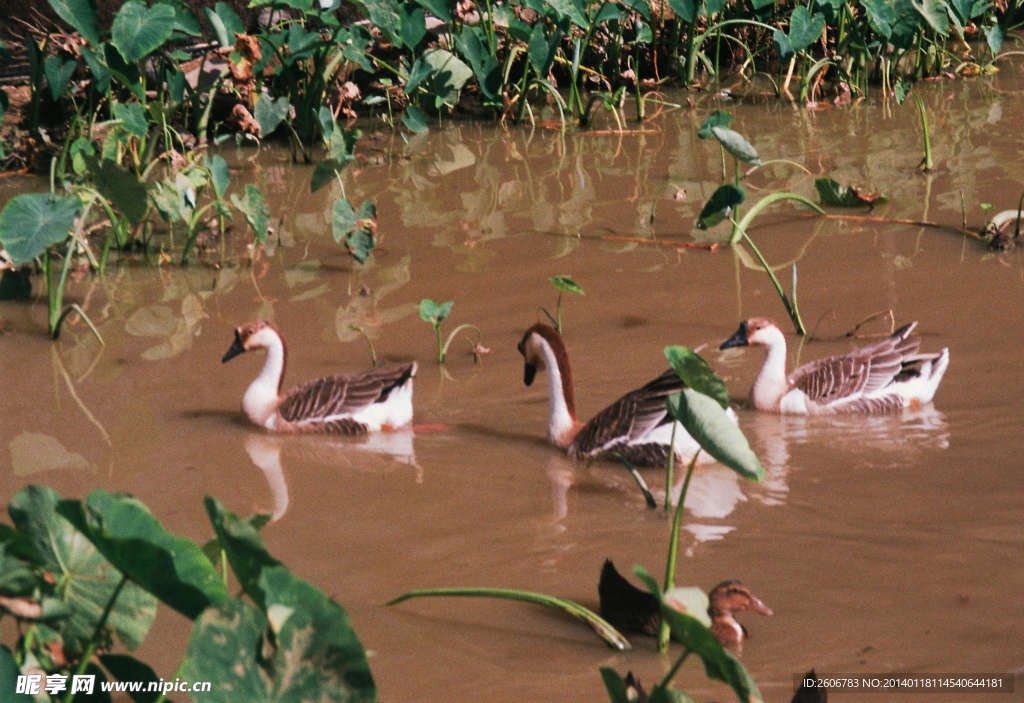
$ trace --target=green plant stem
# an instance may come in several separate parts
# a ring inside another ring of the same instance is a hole
[[[444,363],[444,359],[446,358],[450,345],[458,333],[469,328],[477,332],[477,343],[482,339],[482,332],[475,326],[468,323],[463,323],[455,328],[449,335],[440,351],[441,359],[441,363]],[[438,326],[438,333],[439,345],[440,343],[440,329]]]
[[[438,358],[439,365],[443,365],[445,361],[445,356],[446,356],[442,342],[442,336],[440,328],[440,324],[439,323],[433,326],[437,336]]]
[[[675,511],[670,536],[669,548],[666,566],[666,572],[663,591],[667,592],[674,587],[678,550],[678,538],[684,505],[690,482],[696,462],[701,450],[699,449],[691,459]],[[670,637],[670,628],[668,623],[663,617],[659,625],[658,641],[659,651],[663,653],[667,651]]]
[[[349,329],[360,333],[368,344],[371,354],[372,364],[372,368],[376,368],[378,366],[378,362],[372,341],[366,332],[359,326],[349,323]]]
[[[587,624],[611,647],[622,652],[631,649],[629,642],[612,626],[599,616],[588,609],[573,602],[547,595],[532,592],[506,589],[476,588],[442,588],[410,591],[387,602],[386,606],[396,605],[412,598],[441,596],[454,597],[484,597],[511,600],[530,603],[558,609]]]
[[[75,671],[73,676],[81,676],[87,668],[93,654],[99,644],[100,636],[118,597],[128,580],[128,575],[122,575],[122,579],[118,584],[107,603],[102,614],[95,627],[93,634],[85,651]],[[75,696],[69,686],[68,692],[63,699],[64,703],[71,703]]]
[[[925,154],[922,164],[925,172],[932,171],[933,165],[928,121],[926,110],[922,100],[914,90],[910,93],[914,98],[918,109],[923,131]]]
[[[741,227],[740,232],[743,239],[751,249],[762,265],[764,269],[769,276],[789,315],[796,329],[796,333],[801,336],[806,335],[806,329],[795,307],[784,292],[777,278],[769,265],[754,243]]]
[[[633,464],[619,452],[612,452],[611,456],[618,460],[625,466],[632,476],[643,494],[648,508],[653,509],[657,509],[657,504],[646,483]]]
[[[664,510],[667,514],[671,506],[671,488],[673,480],[675,452],[675,442],[677,429],[679,422],[673,421],[669,447],[669,453],[666,471],[666,482],[664,506]]]
[[[674,677],[692,651],[691,649],[685,648],[681,655],[666,674],[662,681],[659,685],[663,688],[667,688]]]

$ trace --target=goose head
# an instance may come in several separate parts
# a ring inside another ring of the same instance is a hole
[[[742,346],[760,346],[773,347],[781,341],[784,345],[785,339],[781,331],[773,320],[766,318],[752,318],[742,322],[737,332],[720,345],[720,350]]]
[[[550,325],[539,323],[527,330],[517,348],[524,357],[524,384],[531,386],[539,369],[544,369],[547,373],[550,407],[548,437],[557,447],[568,448],[579,427],[576,417],[572,372],[566,347],[559,333]]]
[[[235,336],[234,342],[222,359],[223,364],[243,353],[254,349],[261,348],[267,349],[273,345],[280,344],[282,340],[280,334],[273,325],[265,321],[254,321],[237,328],[234,332]]]

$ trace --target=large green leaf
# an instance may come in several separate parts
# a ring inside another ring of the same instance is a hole
[[[245,32],[244,24],[231,6],[223,2],[218,2],[213,9],[206,7],[202,8],[214,33],[214,37],[221,47],[232,47],[235,43],[234,34],[241,34]]]
[[[460,90],[473,75],[472,69],[450,52],[443,49],[433,48],[425,52],[414,64],[410,72],[410,77],[404,91],[411,95],[416,89],[421,87],[429,94],[435,96],[435,106],[447,105],[452,108],[457,101]]]
[[[113,106],[113,114],[115,118],[121,120],[125,129],[133,135],[140,139],[144,138],[148,132],[149,124],[146,113],[145,107],[139,103],[118,103]]]
[[[33,592],[39,585],[38,578],[30,565],[19,556],[14,545],[0,541],[0,595],[16,597],[32,596]]]
[[[743,703],[760,703],[762,699],[756,684],[751,676],[740,661],[723,647],[708,627],[692,616],[681,613],[662,603],[662,615],[669,625],[673,636],[685,647],[700,657],[704,665],[708,677],[728,684]]]
[[[688,388],[679,393],[671,395],[667,400],[668,411],[675,418],[709,455],[746,478],[758,481],[764,478],[764,470],[740,429],[715,399],[698,391]]]
[[[126,62],[130,63],[140,60],[163,45],[172,35],[175,25],[175,10],[167,4],[159,4],[149,7],[138,0],[129,0],[118,11],[111,28],[111,41]]]
[[[923,0],[920,2],[913,2],[913,6],[920,14],[931,28],[940,36],[946,36],[949,31],[949,8],[945,0]]]
[[[416,2],[429,11],[437,18],[445,22],[451,22],[452,20],[448,4],[448,0],[416,0]]]
[[[706,229],[712,227],[722,221],[736,206],[744,202],[746,195],[745,190],[741,187],[730,184],[725,184],[717,189],[701,210],[696,224],[699,229]]]
[[[241,697],[236,693],[230,701],[302,701],[373,702],[376,697],[376,689],[364,650],[344,609],[311,584],[297,577],[268,553],[257,531],[210,497],[205,502],[209,516],[234,572],[246,592],[262,610],[273,633],[274,651],[259,658],[263,671],[263,690],[257,689],[258,697]],[[239,620],[243,619],[249,633],[262,622],[251,614],[243,615],[235,608],[234,613]],[[189,676],[195,680],[211,680],[194,670]],[[223,699],[196,697],[197,703]],[[205,613],[195,627],[200,628],[206,621]],[[249,637],[246,641],[252,644],[261,639]],[[188,653],[185,668],[190,670]]]
[[[584,12],[582,5],[576,0],[547,0],[546,5],[555,10],[560,16],[569,20],[575,25],[585,31],[590,28],[590,23]],[[633,2],[639,2],[642,0],[624,0],[627,5]],[[649,19],[649,7],[648,10],[648,15],[647,19]]]
[[[158,0],[159,4],[164,4],[170,7],[175,13],[174,30],[183,34],[193,36],[200,36],[202,33],[202,28],[197,17],[192,11],[190,7],[180,0]]]
[[[204,156],[205,164],[211,175],[211,180],[218,196],[223,197],[231,181],[230,170],[227,163],[224,158],[219,155],[215,155],[210,159]]]
[[[81,34],[92,46],[98,46],[100,42],[98,30],[98,10],[95,0],[48,0],[51,7],[58,16],[65,21]]]
[[[985,33],[987,42],[992,52],[993,56],[998,55],[1006,36],[1005,29],[1000,25],[996,24],[985,28]]]
[[[257,240],[261,243],[265,242],[269,232],[269,223],[270,211],[259,188],[253,184],[246,184],[245,196],[240,199],[236,193],[231,194],[231,202],[243,215],[252,229]]]
[[[375,203],[369,199],[363,202],[357,214],[348,198],[340,198],[334,203],[332,222],[332,229],[335,242],[343,241],[355,260],[364,264],[377,244],[374,235],[376,212]]]
[[[63,501],[58,508],[59,512],[90,540],[113,565],[163,602],[193,620],[208,606],[227,602],[229,596],[223,581],[212,564],[197,544],[186,538],[176,536],[167,531],[139,500],[126,496],[109,494],[101,489],[94,489],[84,501]]]
[[[729,395],[724,381],[717,375],[700,355],[684,346],[670,346],[664,348],[664,353],[678,376],[687,386],[716,400],[724,410],[729,406]]]
[[[7,203],[0,215],[0,240],[17,267],[43,254],[51,245],[64,241],[69,235],[82,206],[80,200],[75,197],[62,198],[51,193],[33,193],[16,196]]]
[[[181,676],[194,681],[207,681],[212,683],[211,691],[191,694],[195,703],[264,703],[272,700],[270,673],[266,671],[267,663],[262,648],[268,629],[268,619],[245,601],[236,598],[221,606],[211,608],[203,612],[195,622],[181,668]]]
[[[267,93],[262,93],[256,103],[252,117],[260,124],[260,139],[266,139],[288,117],[291,107],[287,97],[281,97],[276,100],[272,100]]]
[[[421,7],[412,2],[405,2],[400,7],[400,32],[403,44],[411,51],[415,49],[427,33],[424,11]]]
[[[861,205],[886,202],[888,198],[878,193],[863,193],[857,188],[853,186],[843,186],[833,179],[829,178],[817,178],[814,184],[822,204],[845,207],[853,207]]]
[[[822,35],[825,27],[825,19],[823,14],[816,14],[812,15],[804,5],[798,4],[790,18],[790,30],[788,34],[788,38],[793,49],[797,53],[803,52]]]
[[[545,33],[545,26],[543,22],[538,22],[534,27],[528,45],[528,53],[530,62],[539,78],[545,78],[550,70],[562,38],[562,33],[560,29],[556,29],[549,35]]]
[[[476,27],[465,27],[456,40],[456,46],[459,51],[468,61],[473,70],[482,91],[486,97],[492,100],[497,100],[501,92],[502,77],[501,66],[488,50],[477,34]]]
[[[44,63],[44,71],[46,75],[52,98],[56,102],[63,93],[75,71],[78,65],[76,59],[53,55],[47,58]]]
[[[398,48],[402,48],[401,25],[401,17],[398,4],[395,0],[355,0],[354,4],[364,9],[364,13],[376,28],[385,34],[388,39]]]
[[[893,24],[896,22],[896,16],[891,3],[889,0],[861,0],[861,4],[866,11],[869,23],[873,31],[887,39],[891,36]]]
[[[146,216],[148,208],[146,187],[136,175],[128,171],[114,161],[107,159],[100,161],[92,156],[83,156],[84,161],[87,165],[94,183],[101,194],[113,203],[114,207],[127,217],[135,225]]]
[[[16,660],[10,650],[5,646],[0,645],[0,691],[4,691],[3,703],[34,703],[34,697],[24,693],[16,693],[18,677],[21,673]]]
[[[698,137],[703,140],[709,139],[714,137],[712,130],[713,127],[727,127],[734,119],[732,115],[725,111],[721,110],[716,110],[707,116],[698,130]]]
[[[727,152],[740,161],[756,165],[761,165],[761,161],[756,151],[742,135],[724,126],[712,126],[710,129],[714,137],[720,142]]]
[[[98,657],[104,668],[114,676],[118,681],[127,682],[143,682],[143,689],[147,689],[151,683],[161,680],[150,666],[128,655],[114,654],[102,654]],[[129,695],[134,703],[155,703],[162,696],[158,690],[149,691],[143,690],[136,692],[130,692]]]
[[[961,25],[965,25],[971,22],[974,18],[982,16],[988,9],[991,4],[991,0],[948,0],[948,5],[955,13]]]
[[[82,654],[104,610],[122,579],[122,573],[108,562],[88,539],[55,511],[61,497],[49,487],[28,486],[13,497],[8,509],[15,526],[29,539],[42,561],[44,569],[54,576],[54,595],[60,599],[70,614],[54,624],[62,639],[65,652],[72,658]],[[125,583],[108,616],[107,625],[128,649],[136,649],[150,629],[156,613],[156,598],[130,581]]]
[[[450,313],[454,306],[454,302],[437,303],[433,299],[425,298],[421,300],[419,308],[419,314],[421,319],[432,324],[435,328],[439,326]]]
[[[408,105],[403,113],[402,120],[403,124],[415,134],[419,134],[428,130],[429,128],[426,115],[423,110],[413,105]]]

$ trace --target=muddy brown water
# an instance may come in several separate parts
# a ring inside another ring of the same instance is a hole
[[[661,372],[665,344],[708,345],[703,352],[742,402],[763,357],[755,350],[716,351],[744,316],[786,316],[766,275],[727,249],[711,252],[594,239],[606,235],[688,241],[694,217],[721,177],[718,149],[696,138],[697,125],[716,106],[728,109],[763,157],[797,160],[814,175],[777,163],[749,177],[750,200],[783,188],[813,197],[813,176],[824,175],[883,191],[891,200],[875,214],[959,224],[962,188],[969,223],[982,221],[981,202],[1009,210],[1024,190],[1024,74],[1009,64],[992,80],[921,85],[930,113],[937,170],[927,177],[914,169],[922,155],[916,110],[875,99],[850,107],[808,112],[783,105],[704,98],[696,110],[667,112],[636,133],[574,135],[448,123],[405,144],[388,130],[369,140],[344,185],[351,199],[375,198],[383,243],[370,264],[358,269],[330,236],[330,213],[339,185],[309,195],[309,168],[291,166],[283,151],[227,152],[235,180],[264,186],[279,232],[250,268],[237,233],[225,253],[208,252],[201,267],[167,269],[136,261],[70,285],[70,297],[88,309],[108,342],[105,350],[77,323],[54,345],[44,338],[46,300],[2,303],[0,503],[33,482],[79,498],[95,487],[137,494],[170,529],[202,541],[211,533],[200,501],[213,494],[238,513],[267,509],[280,517],[263,532],[271,552],[344,605],[368,651],[382,701],[523,700],[603,700],[599,665],[634,671],[650,685],[672,664],[639,635],[631,652],[614,654],[580,623],[523,603],[424,598],[388,608],[381,603],[413,587],[486,586],[537,590],[597,607],[597,578],[604,558],[662,573],[669,529],[663,512],[647,510],[630,476],[614,464],[576,465],[545,443],[546,385],[524,388],[517,339],[557,297],[547,278],[572,274],[587,294],[564,297],[562,311],[583,419]],[[719,465],[697,470],[688,500],[677,581],[709,589],[724,579],[741,579],[775,611],[774,617],[741,616],[751,635],[740,655],[769,702],[790,700],[793,675],[807,671],[854,673],[1017,673],[1017,693],[989,699],[1024,700],[1024,574],[1023,271],[1020,253],[992,254],[953,232],[862,222],[813,221],[782,205],[751,230],[767,259],[780,265],[798,258],[800,308],[820,341],[791,340],[790,364],[851,349],[843,334],[871,313],[892,308],[898,323],[918,319],[925,351],[949,347],[952,361],[932,407],[897,417],[779,418],[739,409],[740,422],[768,471],[763,484],[747,483]],[[416,421],[448,428],[355,440],[268,436],[248,425],[239,412],[240,396],[263,362],[255,353],[221,365],[235,325],[260,317],[275,320],[291,344],[287,384],[369,364],[368,347],[347,325],[361,324],[386,360],[419,360],[415,391]],[[433,333],[415,312],[421,297],[456,302],[446,330],[466,321],[478,326],[491,353],[476,365],[463,338],[455,341],[445,369],[437,368]],[[189,623],[164,608],[139,655],[167,677],[181,661]],[[733,695],[689,660],[676,681],[697,700],[729,700]],[[832,693],[833,700],[917,700],[924,694]],[[979,693],[929,694],[927,700],[973,700]],[[663,493],[663,474],[644,471],[652,487]],[[880,332],[889,324],[876,319],[861,331]]]

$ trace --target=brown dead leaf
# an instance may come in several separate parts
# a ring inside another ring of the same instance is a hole
[[[261,135],[261,129],[259,124],[245,106],[238,102],[232,109],[226,121],[229,126],[241,131],[251,134],[259,138]]]
[[[41,615],[41,605],[25,599],[4,596],[0,595],[0,609],[5,610],[17,618],[26,619],[38,619]]]

